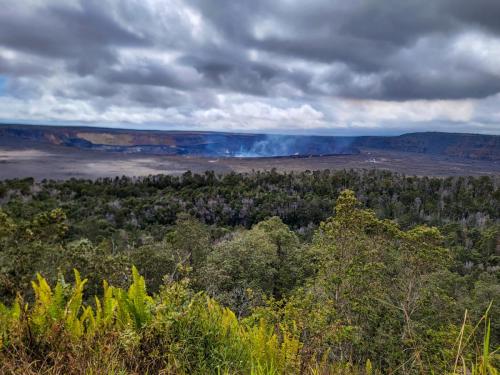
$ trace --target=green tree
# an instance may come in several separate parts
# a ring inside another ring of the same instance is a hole
[[[200,283],[205,286],[208,293],[223,303],[229,306],[239,315],[247,314],[252,306],[263,298],[264,294],[271,294],[274,289],[278,273],[276,266],[279,262],[276,246],[271,241],[268,234],[264,230],[257,228],[246,231],[239,232],[231,239],[222,241],[214,247],[214,251],[208,256],[206,265],[200,270]]]

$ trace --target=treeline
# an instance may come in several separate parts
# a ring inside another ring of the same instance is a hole
[[[27,220],[38,214],[60,207],[67,215],[70,228],[65,239],[87,238],[94,243],[111,241],[114,249],[120,251],[148,242],[150,238],[161,240],[175,223],[179,214],[188,214],[209,226],[218,228],[218,237],[225,230],[241,227],[248,229],[266,218],[277,216],[303,240],[310,241],[319,223],[329,217],[339,193],[345,189],[352,189],[364,207],[374,210],[379,218],[395,220],[404,230],[423,224],[439,227],[446,238],[446,244],[462,255],[462,264],[468,267],[479,265],[484,268],[498,265],[495,237],[500,213],[500,176],[431,178],[406,176],[378,170],[360,171],[308,171],[300,173],[279,173],[273,170],[269,172],[257,172],[250,174],[227,174],[219,176],[211,172],[199,175],[188,172],[181,176],[160,175],[141,178],[112,178],[93,180],[44,181],[35,183],[33,179],[11,180],[0,182],[0,206],[12,217]]]
[[[496,374],[500,341],[499,202],[498,180],[494,178],[433,179],[401,176],[382,172],[353,172],[286,174],[272,172],[247,175],[159,176],[135,180],[125,178],[93,181],[72,180],[63,182],[22,180],[3,181],[0,220],[0,320],[0,373],[109,373],[367,373],[459,373]],[[159,211],[173,214],[160,220]],[[357,193],[343,188],[355,187]]]
[[[187,212],[209,225],[228,226],[244,226],[248,228],[267,217],[280,216],[285,223],[295,229],[305,228],[311,223],[317,224],[329,216],[337,195],[344,189],[354,190],[363,205],[374,210],[380,217],[395,219],[404,227],[420,224],[442,225],[452,222],[460,222],[467,225],[480,226],[489,219],[498,215],[500,195],[500,176],[431,178],[427,177],[412,177],[376,170],[331,172],[327,170],[299,173],[257,172],[250,174],[238,174],[232,173],[219,176],[210,171],[202,175],[187,173],[181,176],[160,175],[141,178],[122,177],[91,180],[44,181],[37,183],[30,179],[0,181],[0,198],[5,206],[20,217],[27,216],[40,209],[62,207],[73,220],[92,217],[105,218],[115,228],[131,229],[148,227],[153,224],[172,225],[178,212]]]

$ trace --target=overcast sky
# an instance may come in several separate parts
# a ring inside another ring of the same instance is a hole
[[[500,0],[171,0],[0,0],[0,120],[32,123],[93,125],[159,129],[193,129],[320,134],[394,134],[410,131],[435,130],[500,134]]]

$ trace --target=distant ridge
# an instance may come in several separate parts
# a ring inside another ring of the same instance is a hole
[[[398,136],[388,137],[359,137],[355,143],[356,147],[362,147],[378,149],[421,153],[482,160],[500,161],[500,136],[494,135],[471,134],[461,133],[429,132],[422,132],[420,133],[409,133]]]
[[[263,157],[358,154],[361,149],[373,149],[420,153],[481,160],[500,161],[500,136],[490,135],[433,132],[409,133],[398,136],[359,136],[355,137],[276,135],[196,131],[170,131],[114,129],[89,127],[26,125],[0,125],[0,136],[5,144],[28,140],[33,142],[92,150],[125,153],[135,153],[169,155],[190,155],[210,157]]]

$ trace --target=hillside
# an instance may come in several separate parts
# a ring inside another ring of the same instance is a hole
[[[451,374],[498,375],[500,334],[499,179],[495,177],[418,178],[378,171],[278,173],[274,171],[249,175],[186,174],[181,177],[160,175],[137,179],[126,178],[35,182],[31,179],[0,181],[0,374],[185,374],[312,375]]]
[[[412,152],[473,159],[496,161],[500,160],[500,136],[490,135],[470,134],[431,132],[424,132],[420,133],[410,133],[395,137],[360,137],[355,140],[354,146],[359,147],[367,147],[376,149],[391,150],[395,150],[405,152]]]
[[[364,148],[393,151],[408,152],[491,161],[500,161],[500,136],[489,135],[447,133],[410,133],[399,136],[357,137],[273,135],[205,132],[157,131],[146,131],[81,127],[61,127],[10,125],[1,125],[0,130],[0,137],[10,140],[14,143],[20,139],[55,145],[60,145],[79,149],[129,153],[168,155],[191,155],[205,157],[268,157],[324,155],[350,155],[357,154]]]

